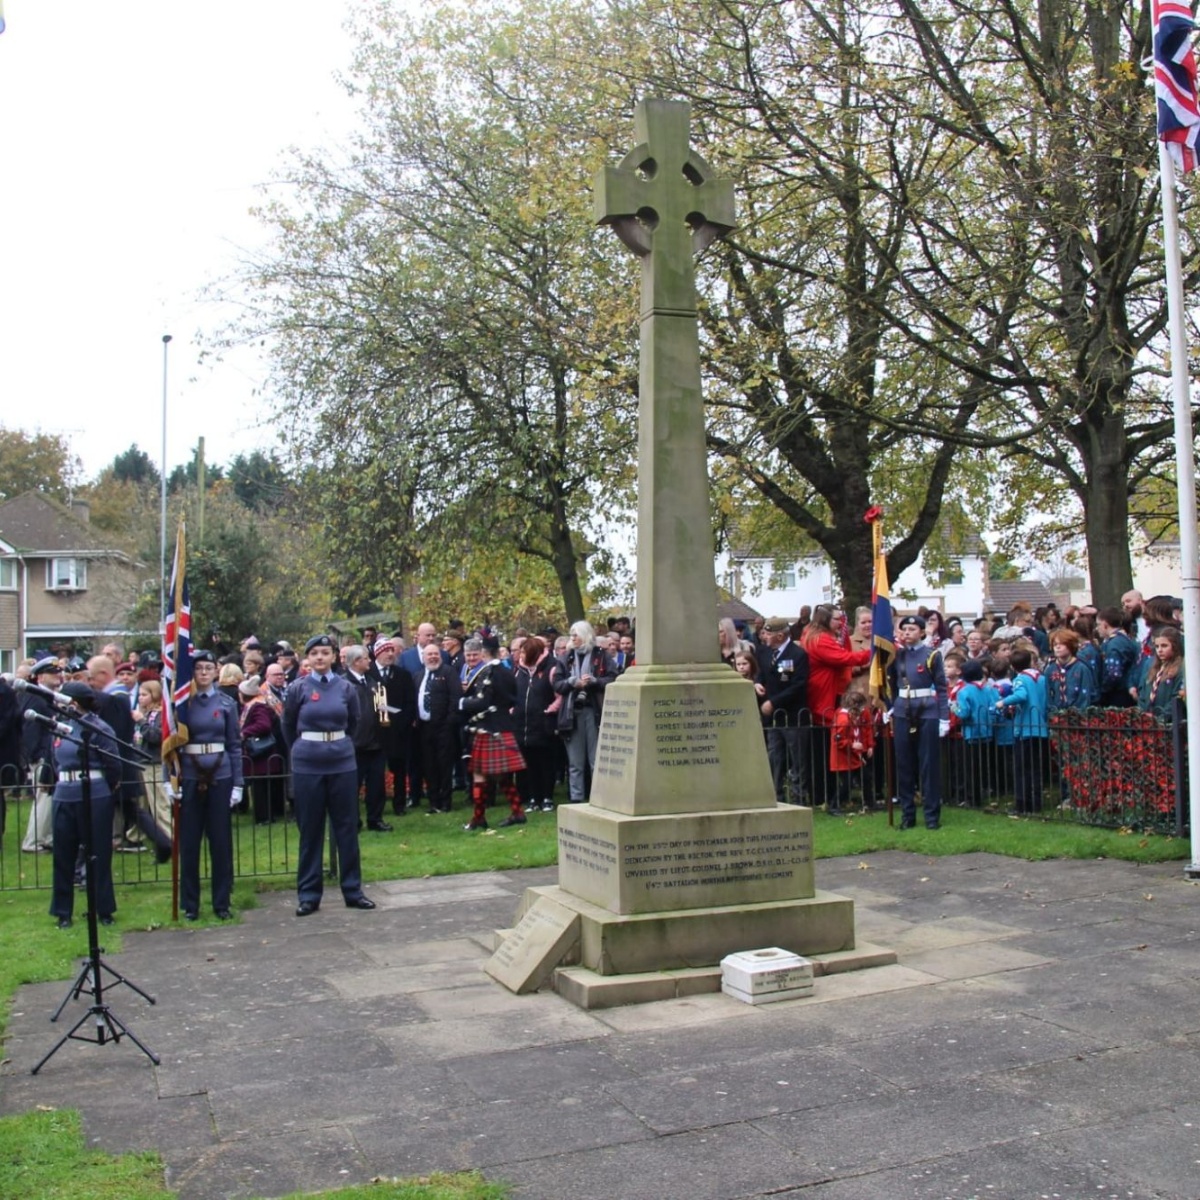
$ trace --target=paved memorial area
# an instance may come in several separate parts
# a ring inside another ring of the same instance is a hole
[[[168,1163],[168,1183],[185,1200],[279,1195],[444,1169],[476,1167],[532,1199],[799,1197],[826,1200],[993,1197],[1197,1197],[1200,1193],[1200,889],[1182,879],[1181,865],[1143,866],[1107,861],[1031,863],[982,854],[933,859],[891,852],[817,863],[817,884],[855,899],[858,937],[897,949],[897,965],[817,980],[813,997],[754,1008],[720,994],[586,1013],[547,992],[516,998],[482,974],[493,928],[508,926],[525,886],[554,881],[554,869],[371,884],[378,912],[347,911],[335,890],[318,916],[297,921],[291,892],[270,893],[235,926],[129,934],[111,964],[159,999],[153,1008],[123,986],[108,994],[114,1010],[163,1060],[157,1069],[132,1045],[66,1044],[34,1078],[28,1071],[82,1010],[72,1002],[56,1027],[48,1023],[67,983],[28,986],[17,993],[0,1084],[0,1112],[43,1106],[80,1108],[89,1140],[106,1151],[157,1148]]]

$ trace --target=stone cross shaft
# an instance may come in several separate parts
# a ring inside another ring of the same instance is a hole
[[[693,255],[734,227],[733,183],[715,178],[707,163],[689,147],[690,105],[681,101],[650,100],[639,103],[635,115],[636,146],[617,167],[604,167],[595,179],[595,213],[598,223],[611,225],[624,244],[640,257],[642,265],[639,388],[639,500],[637,590],[637,646],[639,666],[717,661],[715,583]]]

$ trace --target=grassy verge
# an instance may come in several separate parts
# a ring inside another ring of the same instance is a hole
[[[174,1194],[163,1185],[163,1168],[158,1154],[134,1153],[112,1156],[86,1147],[78,1114],[71,1111],[41,1111],[0,1119],[0,1200],[166,1200]],[[343,1200],[503,1200],[509,1193],[505,1186],[487,1182],[476,1171],[450,1175],[442,1174],[405,1180],[381,1181],[319,1194]],[[299,1192],[285,1200],[301,1200]]]

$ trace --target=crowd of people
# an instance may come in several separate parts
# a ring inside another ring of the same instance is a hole
[[[722,655],[756,686],[778,801],[821,806],[834,817],[845,814],[853,791],[861,794],[863,811],[870,811],[889,785],[900,807],[902,829],[915,826],[918,794],[927,828],[938,828],[944,793],[955,803],[978,807],[990,799],[1012,793],[1017,813],[1042,812],[1044,785],[1054,770],[1062,785],[1063,802],[1070,804],[1071,748],[1054,727],[1077,729],[1084,713],[1118,709],[1141,710],[1165,728],[1175,721],[1176,702],[1185,699],[1180,599],[1129,592],[1118,607],[1031,608],[1020,604],[1001,617],[991,614],[966,621],[926,609],[900,616],[884,636],[894,644],[885,687],[872,687],[868,671],[874,637],[871,608],[858,608],[851,625],[844,610],[827,604],[803,610],[798,621],[777,618],[721,632]],[[894,754],[895,780],[888,781],[879,747],[889,738]]]
[[[467,832],[487,829],[492,804],[506,805],[502,826],[522,825],[535,813],[553,811],[555,786],[565,781],[569,803],[583,803],[589,795],[606,687],[636,663],[635,633],[628,618],[617,617],[598,633],[588,621],[500,638],[492,628],[421,623],[412,641],[368,628],[349,646],[320,634],[299,651],[285,640],[263,646],[255,636],[195,653],[188,743],[181,749],[178,792],[169,795],[160,763],[164,700],[157,655],[123,653],[115,643],[87,660],[48,655],[19,665],[14,683],[0,679],[0,769],[35,795],[21,849],[55,852],[53,916],[64,927],[72,922],[72,881],[85,835],[77,805],[83,789],[78,751],[47,722],[65,715],[51,697],[58,691],[75,701],[69,718],[86,726],[104,760],[87,770],[99,850],[100,920],[112,920],[111,851],[170,850],[171,799],[178,801],[183,911],[188,920],[199,916],[201,844],[208,843],[213,911],[227,919],[233,879],[231,811],[249,813],[260,826],[292,817],[299,827],[298,915],[309,915],[321,906],[325,828],[332,829],[345,904],[370,909],[360,883],[358,833],[390,833],[389,816],[451,812],[455,790],[467,793]],[[891,789],[901,808],[901,828],[914,827],[919,796],[926,828],[938,828],[943,797],[975,807],[1010,789],[1018,812],[1038,812],[1055,747],[1052,726],[1056,713],[1137,707],[1169,725],[1184,694],[1179,601],[1129,592],[1119,608],[1014,608],[1001,619],[989,615],[967,621],[922,608],[895,621],[885,687],[872,686],[873,612],[820,604],[792,619],[718,622],[719,655],[754,687],[777,801],[847,813],[856,794],[868,813]],[[880,748],[893,747],[895,779],[888,778]]]

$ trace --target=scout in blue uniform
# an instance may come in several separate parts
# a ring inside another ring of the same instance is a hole
[[[331,638],[320,634],[305,645],[310,674],[295,680],[286,691],[283,715],[283,731],[290,750],[295,810],[299,833],[297,881],[298,899],[297,916],[304,917],[319,910],[323,892],[324,829],[328,819],[338,851],[341,889],[346,907],[372,910],[376,905],[362,893],[358,831],[358,777],[353,738],[359,721],[359,702],[354,686],[332,672],[336,651]]]
[[[897,789],[902,811],[901,829],[913,828],[916,822],[915,795],[919,776],[926,829],[938,829],[940,822],[940,768],[939,739],[949,731],[949,712],[947,683],[940,655],[921,642],[925,629],[925,622],[918,616],[907,616],[900,621],[900,644],[888,669],[891,705],[884,719],[892,724],[897,777]]]
[[[200,903],[200,855],[202,842],[206,836],[209,845],[212,908],[220,920],[231,920],[231,896],[234,877],[231,808],[240,803],[243,792],[243,759],[237,702],[216,688],[217,666],[212,653],[202,650],[193,656],[193,686],[188,708],[188,742],[182,747],[180,827],[181,904],[186,920],[196,921]]]
[[[91,830],[85,826],[83,809],[84,767],[83,747],[76,741],[56,737],[51,747],[58,780],[53,793],[53,887],[50,914],[57,918],[58,927],[64,929],[72,925],[75,884],[75,867],[80,847],[90,844],[93,857],[87,869],[95,871],[95,892],[99,923],[111,926],[116,907],[111,868],[114,795],[121,781],[121,765],[111,727],[93,713],[95,694],[87,683],[71,682],[61,689],[83,712],[77,716],[58,716],[71,727],[73,737],[83,740],[85,725],[89,746],[87,776],[91,805]]]

